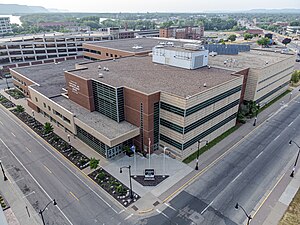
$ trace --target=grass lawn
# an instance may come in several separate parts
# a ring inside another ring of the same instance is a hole
[[[287,90],[283,93],[268,103],[258,110],[258,114],[259,113],[267,108],[280,99],[292,91],[288,89],[289,90]]]
[[[280,221],[278,225],[299,225],[300,223],[300,189],[298,189],[298,191],[294,198],[290,204],[287,210]]]
[[[200,155],[211,148],[222,140],[228,136],[240,127],[240,125],[236,125],[225,132],[221,135],[216,138],[210,142],[205,146],[201,148],[200,147],[199,155]],[[187,164],[191,162],[192,161],[197,158],[197,151],[195,152],[183,160],[183,162]]]

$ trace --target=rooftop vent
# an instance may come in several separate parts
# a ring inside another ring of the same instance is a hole
[[[103,74],[101,73],[99,73],[98,77],[101,78],[103,78]]]
[[[98,69],[101,69],[101,65],[98,65]]]
[[[207,84],[205,83],[204,82],[203,87],[207,87]]]
[[[142,49],[144,47],[136,45],[135,45],[131,48],[136,49]]]
[[[154,46],[157,48],[164,48],[164,45],[159,44],[159,45]]]
[[[102,69],[105,71],[109,71],[109,68],[105,67]]]

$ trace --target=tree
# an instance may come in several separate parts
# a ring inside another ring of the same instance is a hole
[[[231,40],[229,41],[234,42],[236,40],[237,36],[235,34],[231,34],[228,38],[228,40]]]
[[[291,77],[291,82],[294,83],[298,83],[300,79],[300,71],[294,71]]]
[[[289,38],[284,38],[282,41],[282,42],[285,46],[291,42],[291,39]]]
[[[290,24],[290,26],[300,26],[300,21],[292,21]]]
[[[19,105],[16,106],[16,111],[19,113],[23,113],[25,110],[23,106]]]
[[[262,46],[262,47],[266,46],[270,43],[270,39],[268,38],[263,38],[265,37],[262,38],[257,41],[257,44]]]
[[[99,164],[99,161],[101,160],[98,160],[93,157],[90,159],[90,163],[89,166],[90,164],[90,169],[97,169],[97,168]]]
[[[51,133],[52,131],[53,133],[53,127],[51,123],[47,122],[44,124],[44,128],[42,129],[44,129],[44,133],[47,134]]]
[[[253,37],[253,35],[249,33],[245,33],[244,36],[244,40],[252,39]]]

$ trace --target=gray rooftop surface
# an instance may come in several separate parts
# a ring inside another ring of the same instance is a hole
[[[84,59],[78,59],[76,60],[69,60],[57,63],[50,63],[32,66],[18,68],[14,68],[13,70],[23,75],[29,79],[39,84],[41,86],[33,86],[31,87],[48,97],[52,97],[62,93],[62,88],[65,88],[65,83],[64,71],[68,70],[75,69],[75,64],[82,62],[89,62]]]
[[[177,46],[181,46],[185,43],[182,41],[174,41],[170,39],[167,40],[154,38],[133,38],[131,39],[122,39],[106,41],[103,41],[95,43],[87,43],[90,45],[94,45],[108,48],[131,52],[135,53],[146,52],[152,51],[152,48],[157,45],[163,42],[172,42]],[[134,46],[139,46],[143,48],[137,49],[133,48]]]
[[[105,136],[106,137],[110,139],[113,139],[125,134],[126,133],[139,128],[125,121],[118,123],[96,111],[92,112],[66,98],[62,96],[61,96],[50,99],[52,100],[63,107],[64,108],[75,114],[78,119],[89,126]]]
[[[144,93],[149,94],[159,91],[163,91],[169,93],[179,96],[185,97],[196,94],[223,83],[238,78],[232,75],[233,71],[216,68],[209,68],[205,67],[194,70],[190,70],[171,66],[152,63],[152,58],[148,56],[143,57],[130,57],[118,59],[114,61],[110,60],[85,64],[88,69],[70,71],[75,75],[83,77],[87,79],[94,79],[114,87],[120,87],[124,86]],[[103,70],[104,67],[110,68],[108,72]],[[103,78],[99,78],[99,73],[102,73]],[[100,64],[102,69],[97,69]],[[206,88],[202,85],[206,83]]]
[[[213,57],[209,55],[209,63],[211,66],[215,66],[219,67],[226,68],[236,71],[240,71],[241,69],[252,68],[263,68],[272,64],[274,64],[286,59],[290,57],[294,57],[293,55],[287,54],[281,54],[280,52],[276,52],[261,50],[251,50],[247,52],[239,52],[239,54],[235,55],[218,55]],[[224,61],[228,61],[227,62],[225,66]],[[265,63],[268,62],[268,64]]]

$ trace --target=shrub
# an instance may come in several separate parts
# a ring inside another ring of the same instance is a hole
[[[20,105],[17,105],[16,107],[16,111],[19,113],[21,113],[25,111],[24,107]]]
[[[90,159],[90,169],[96,169],[98,167],[99,163],[100,160],[98,160],[93,157]]]

